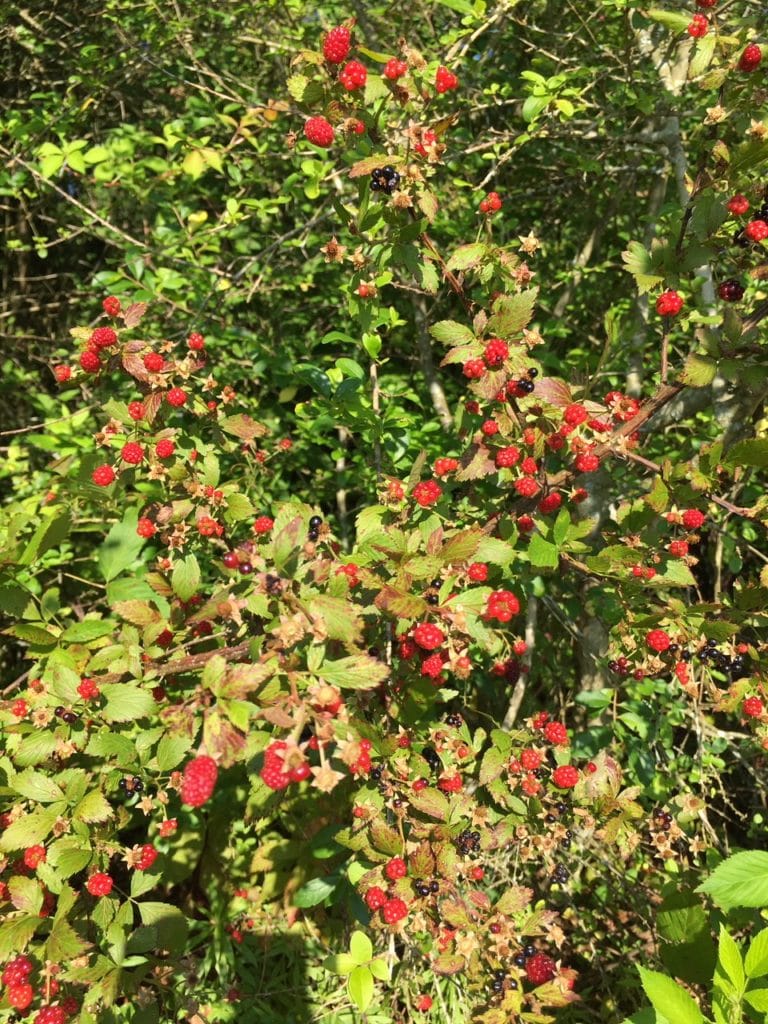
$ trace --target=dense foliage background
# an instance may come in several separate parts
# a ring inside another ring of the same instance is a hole
[[[768,941],[759,924],[767,902],[765,649],[768,548],[765,543],[766,241],[751,225],[768,219],[765,6],[754,1],[675,3],[419,0],[403,4],[83,2],[25,4],[3,16],[0,198],[4,256],[0,314],[0,613],[2,621],[0,961],[31,957],[35,1023],[200,1020],[353,1022],[450,1021],[762,1021],[768,1011]],[[352,58],[369,68],[364,88],[347,90],[322,51],[328,30],[353,24]],[[217,763],[214,798],[189,800],[187,765],[199,756]],[[314,115],[334,126],[333,145],[312,145],[303,126]],[[102,327],[111,327],[96,374],[80,359]],[[677,315],[659,315],[656,301],[670,290],[685,300]],[[372,888],[408,912],[381,919]],[[5,982],[0,1021],[14,1017],[10,987],[25,980]],[[502,199],[498,213],[479,207],[490,190]],[[438,88],[441,67],[457,74],[456,87]],[[704,35],[687,31],[695,15],[709,18]],[[506,350],[495,363],[486,345],[497,336]],[[399,78],[382,73],[393,58],[405,61]],[[105,873],[115,891],[91,891]],[[762,64],[744,53],[762,41]]]

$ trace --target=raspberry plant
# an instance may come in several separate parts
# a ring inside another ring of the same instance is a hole
[[[761,95],[756,19],[700,1],[707,15],[656,8],[642,14],[645,37],[678,53],[664,134],[680,187],[676,203],[658,209],[648,237],[627,236],[622,256],[648,327],[645,376],[621,360],[628,307],[610,306],[602,326],[612,355],[567,374],[548,334],[547,230],[507,229],[511,203],[502,177],[463,182],[451,168],[470,69],[461,49],[495,24],[470,13],[443,46],[371,33],[368,22],[331,24],[292,52],[279,148],[288,167],[280,198],[333,210],[331,231],[316,238],[328,324],[320,349],[290,341],[271,364],[292,383],[274,396],[266,373],[258,396],[236,383],[225,346],[182,307],[163,320],[156,311],[168,274],[149,288],[118,274],[92,325],[75,327],[50,367],[79,424],[46,474],[44,502],[23,483],[4,514],[1,591],[7,634],[25,663],[3,694],[0,962],[4,963],[2,1015],[26,1011],[37,1024],[103,1020],[231,1019],[247,1004],[266,1022],[273,1010],[255,1002],[255,970],[279,932],[312,936],[315,978],[333,992],[335,975],[348,979],[337,1019],[408,1020],[427,1014],[479,1022],[624,1019],[646,996],[662,1019],[718,1020],[765,1010],[758,985],[765,972],[757,920],[730,911],[765,906],[727,885],[729,860],[704,880],[727,836],[728,796],[716,788],[738,756],[760,778],[768,736],[765,687],[763,386],[765,133],[753,116]],[[506,142],[503,159],[517,161],[587,106],[576,75],[525,71],[524,132]],[[416,333],[441,430],[405,412],[413,397],[397,359]],[[690,991],[648,965],[648,941],[605,954],[595,946],[626,922],[646,937],[657,913],[660,960]],[[643,962],[620,1006],[600,993],[600,954]],[[683,165],[679,94],[703,115],[688,126],[699,164]],[[183,161],[193,179],[222,163],[217,150],[200,141]],[[719,402],[714,429],[695,435],[705,391]],[[316,488],[298,464],[305,443],[318,443]],[[351,463],[355,498],[326,481]],[[578,644],[585,662],[578,679],[562,649]],[[714,582],[703,574],[707,544],[718,544]],[[451,223],[469,207],[476,223],[460,238]],[[753,851],[748,864],[760,886],[768,869]],[[759,815],[730,841],[753,841]],[[254,139],[244,116],[234,138]]]

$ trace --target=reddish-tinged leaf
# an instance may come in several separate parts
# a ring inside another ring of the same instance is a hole
[[[148,383],[150,375],[145,366],[142,359],[138,354],[129,352],[124,350],[122,354],[122,364],[125,370],[136,379],[143,383]]]
[[[412,793],[410,797],[411,806],[416,810],[432,818],[442,821],[447,821],[450,810],[449,801],[443,793],[433,788],[427,788],[417,793]]]
[[[422,842],[413,853],[408,856],[408,868],[410,876],[416,878],[425,878],[430,877],[434,874],[435,868],[435,860],[428,842]]]
[[[380,820],[376,820],[371,824],[370,833],[371,842],[374,848],[379,851],[390,856],[399,855],[403,852],[403,842],[399,833],[393,828]]]
[[[463,970],[466,964],[466,960],[463,956],[456,954],[449,954],[445,953],[438,957],[432,964],[432,968],[435,974],[446,976],[456,974]]]
[[[267,428],[247,414],[238,414],[224,418],[220,421],[219,425],[223,431],[246,441],[265,436],[268,432]]]
[[[125,327],[132,328],[138,325],[142,319],[148,307],[147,302],[136,302],[127,307],[123,314],[123,320]]]
[[[490,909],[491,903],[490,899],[485,892],[478,890],[472,890],[468,893],[468,897],[472,904],[482,910],[486,910]]]
[[[413,619],[421,617],[426,611],[429,605],[418,595],[405,593],[385,584],[374,601],[377,608],[388,611],[400,618],[407,619]]]
[[[489,451],[485,446],[471,445],[461,460],[461,468],[454,477],[458,481],[463,481],[479,479],[499,471],[489,456]]]
[[[565,382],[557,378],[551,377],[544,377],[536,380],[535,385],[535,390],[533,394],[535,398],[558,408],[563,408],[572,403],[573,399],[570,389]]]
[[[514,886],[507,889],[496,902],[494,909],[496,913],[513,915],[520,912],[530,905],[534,894],[532,889],[524,887]]]
[[[404,165],[404,158],[399,156],[387,154],[382,155],[369,157],[357,162],[350,168],[349,177],[353,179],[368,175],[377,168],[387,165],[395,167]]]
[[[470,926],[471,922],[465,905],[458,901],[446,900],[440,902],[440,915],[442,920],[452,927],[459,928],[465,928]]]

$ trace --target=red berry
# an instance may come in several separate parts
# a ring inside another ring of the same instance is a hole
[[[367,70],[363,64],[358,61],[354,60],[347,63],[339,75],[339,81],[347,91],[355,91],[365,86],[367,78]]]
[[[439,627],[431,623],[420,623],[413,631],[413,638],[417,645],[425,650],[432,651],[438,648],[445,641],[445,635]]]
[[[709,25],[708,19],[703,15],[697,14],[693,16],[693,17],[687,28],[687,31],[689,35],[695,38],[699,38],[704,36],[708,33]]]
[[[536,953],[526,961],[525,968],[527,979],[533,984],[537,986],[546,983],[554,978],[556,971],[556,966],[554,961],[544,953]]]
[[[114,469],[108,465],[102,465],[93,470],[92,475],[92,480],[95,485],[106,487],[113,483],[116,475]]]
[[[146,411],[143,403],[139,401],[134,401],[128,404],[128,412],[131,418],[135,421],[139,421],[144,419]]]
[[[549,722],[544,728],[544,736],[546,740],[554,745],[565,746],[569,745],[569,739],[567,729],[563,724],[556,722]]]
[[[515,446],[509,446],[497,451],[495,457],[495,465],[499,468],[510,468],[515,466],[520,460],[520,450]]]
[[[726,204],[728,210],[735,215],[743,215],[749,210],[750,204],[746,196],[741,194],[737,194],[730,199]]]
[[[185,391],[177,386],[168,391],[166,398],[169,404],[175,407],[182,407],[186,402],[188,397]]]
[[[659,315],[664,316],[673,316],[679,313],[685,303],[683,299],[675,290],[667,290],[659,296],[656,302],[656,310]]]
[[[471,581],[481,583],[486,581],[488,577],[488,567],[486,563],[476,562],[470,565],[467,571],[468,577]]]
[[[65,1024],[67,1015],[62,1005],[50,1005],[42,1008],[36,1015],[32,1024]]]
[[[459,468],[460,464],[458,460],[454,458],[441,457],[435,460],[433,471],[436,476],[442,477],[454,472]]]
[[[527,771],[532,772],[537,770],[543,762],[543,756],[537,751],[531,748],[525,748],[520,755],[520,765]]]
[[[307,120],[304,126],[304,133],[307,140],[313,144],[323,148],[328,148],[333,144],[335,132],[332,126],[324,117],[316,116]]]
[[[768,223],[764,220],[760,219],[756,219],[751,221],[745,226],[744,231],[745,235],[753,242],[761,242],[768,238]]]
[[[483,376],[486,371],[486,365],[482,359],[470,359],[463,366],[463,374],[469,379],[477,379]]]
[[[26,1010],[31,1004],[34,998],[34,991],[31,985],[27,982],[21,982],[9,986],[7,993],[8,1001],[11,1007],[18,1010]]]
[[[427,507],[435,503],[441,496],[442,490],[439,484],[434,480],[419,482],[413,489],[413,496],[416,502],[422,507]]]
[[[21,718],[25,717],[29,709],[26,700],[22,699],[15,700],[11,707],[11,713],[14,717]]]
[[[66,383],[71,377],[72,370],[70,366],[64,365],[58,365],[53,368],[54,375],[58,383]]]
[[[563,765],[556,768],[552,774],[552,781],[554,785],[560,788],[566,789],[574,787],[579,782],[579,772],[574,766],[568,765]]]
[[[740,301],[744,294],[744,286],[738,281],[734,279],[730,279],[721,283],[718,288],[718,294],[721,299],[725,301],[732,302]]]
[[[262,535],[270,532],[274,525],[274,520],[268,516],[264,515],[259,517],[254,521],[252,529],[258,535]]]
[[[681,540],[673,540],[668,546],[668,551],[673,557],[682,558],[687,556],[689,548],[688,542]]]
[[[158,856],[158,851],[150,844],[145,844],[141,846],[141,855],[139,861],[136,865],[136,870],[148,870],[154,863]]]
[[[215,761],[211,757],[203,755],[198,757],[187,763],[184,770],[181,791],[182,803],[192,807],[200,807],[209,800],[212,795],[218,777],[218,768]]]
[[[406,74],[408,70],[407,62],[396,58],[391,58],[384,67],[383,76],[392,81],[395,81]]]
[[[100,872],[94,874],[89,877],[86,883],[86,888],[89,893],[94,896],[101,897],[108,895],[111,891],[113,887],[113,881],[110,875],[106,873]]]
[[[435,78],[435,87],[438,94],[458,88],[458,77],[444,66],[440,66],[437,70]]]
[[[33,963],[29,958],[23,955],[19,955],[6,965],[0,977],[4,985],[8,986],[24,982],[33,970]]]
[[[100,696],[100,690],[95,681],[91,678],[83,678],[77,688],[77,691],[83,700],[90,700]]]
[[[382,917],[385,922],[390,925],[394,924],[408,916],[408,908],[406,903],[400,898],[387,899],[381,909]]]
[[[146,369],[150,372],[161,372],[165,366],[165,359],[160,353],[151,352],[144,355],[143,359],[143,363]]]
[[[190,349],[194,351],[200,351],[204,349],[205,343],[203,336],[197,332],[191,332],[187,339],[187,344]]]
[[[599,468],[600,460],[598,456],[590,452],[583,452],[575,458],[574,466],[578,472],[583,473],[595,472]]]
[[[94,329],[89,339],[89,345],[97,349],[109,347],[113,345],[117,342],[117,335],[113,328],[109,327],[99,327]]]
[[[393,857],[385,866],[384,871],[388,879],[395,881],[406,876],[407,872],[407,868],[403,859],[399,857]]]
[[[328,62],[334,64],[342,64],[346,59],[350,49],[350,40],[351,36],[350,29],[345,26],[338,26],[329,31],[324,40],[323,45],[323,55]]]
[[[162,439],[155,445],[155,453],[157,457],[162,459],[172,457],[175,452],[175,444],[173,440],[169,439]]]
[[[711,8],[715,6],[717,0],[696,0],[697,6],[701,8]]]
[[[469,873],[471,879],[475,881],[481,881],[484,877],[484,869],[480,866],[476,866],[471,868]]]
[[[742,708],[743,714],[748,717],[759,718],[763,716],[765,710],[762,702],[758,696],[750,696],[743,701]]]
[[[659,653],[666,651],[671,644],[671,640],[668,634],[664,630],[656,629],[648,632],[646,636],[646,643],[649,648]]]
[[[430,1010],[433,1004],[433,998],[425,994],[418,997],[416,1004],[416,1009],[421,1012],[426,1012]]]
[[[686,529],[691,530],[700,529],[706,520],[706,516],[700,510],[694,509],[683,511],[682,516],[682,522]]]
[[[291,783],[290,775],[285,769],[284,759],[278,755],[288,747],[285,741],[279,740],[269,744],[264,753],[264,765],[259,776],[268,787],[274,790],[283,790]]]
[[[543,514],[550,514],[559,509],[562,503],[562,496],[558,493],[551,493],[540,500],[538,507],[538,510]]]
[[[84,371],[90,373],[95,373],[99,371],[101,367],[101,361],[97,352],[90,349],[86,349],[81,354],[79,358],[79,364]]]
[[[102,307],[105,313],[110,316],[115,317],[121,312],[121,303],[118,297],[112,296],[107,296],[102,302]]]
[[[746,47],[741,56],[738,63],[738,69],[747,72],[752,72],[760,65],[762,58],[762,52],[760,46],[752,42]]]
[[[34,845],[27,848],[24,853],[23,859],[25,866],[31,870],[35,870],[39,864],[45,862],[46,858],[46,851],[43,845]]]
[[[384,891],[379,886],[373,886],[366,892],[364,897],[366,904],[370,910],[375,911],[382,908],[387,901],[387,897]]]
[[[124,461],[130,464],[137,465],[143,460],[145,452],[142,446],[135,442],[128,442],[123,447],[121,451],[121,456]]]
[[[439,778],[438,783],[438,788],[442,791],[448,793],[460,792],[463,787],[463,783],[462,776],[457,772],[451,775],[444,775]]]
[[[488,597],[484,617],[487,619],[495,619],[501,622],[509,622],[511,618],[518,614],[520,609],[519,599],[511,592],[506,590],[492,592]]]

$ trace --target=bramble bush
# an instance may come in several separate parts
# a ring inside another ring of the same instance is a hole
[[[462,100],[463,61],[402,39],[370,39],[351,17],[294,51],[287,83],[292,127],[282,142],[302,177],[287,176],[284,199],[326,202],[335,213],[317,274],[330,330],[299,361],[286,338],[294,418],[281,417],[266,374],[255,393],[235,385],[226,347],[176,313],[162,328],[147,294],[126,279],[103,299],[97,325],[77,326],[50,368],[76,426],[47,468],[44,498],[21,482],[1,517],[0,602],[7,636],[28,662],[2,692],[0,883],[1,1020],[25,1016],[36,1024],[230,1020],[503,1021],[759,1021],[768,1011],[768,930],[759,930],[768,890],[762,814],[741,791],[763,791],[768,732],[765,683],[766,553],[763,320],[768,191],[760,177],[768,127],[754,116],[766,93],[756,14],[697,0],[697,11],[645,10],[642,32],[685,57],[678,93],[695,90],[696,170],[679,163],[679,202],[659,215],[649,239],[627,238],[623,259],[650,318],[643,388],[618,385],[626,366],[601,377],[600,364],[563,376],[536,315],[549,285],[536,266],[543,241],[533,229],[509,236],[504,188],[474,190],[475,231],[455,239],[441,212],[459,207],[445,171]],[[426,361],[435,408],[418,407],[400,363],[407,296],[424,305],[422,348],[442,347],[443,385]],[[533,138],[575,115],[580,90],[533,72],[524,115]],[[560,685],[575,642],[597,624],[582,687]],[[339,472],[352,465],[354,495],[307,451],[316,437],[333,453]],[[704,427],[698,396],[718,382],[723,415]],[[620,350],[628,326],[612,308],[603,323],[609,346]],[[273,992],[263,981],[288,961],[304,965]],[[708,543],[719,545],[714,584],[702,573]],[[446,409],[446,392],[456,404],[440,431],[426,422]],[[608,988],[603,973],[618,967],[622,981]]]

